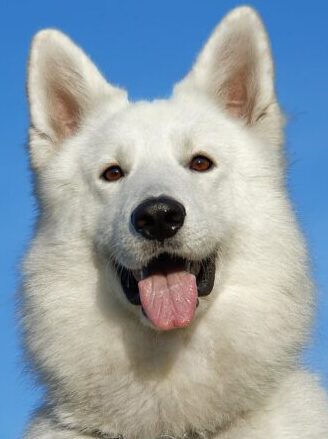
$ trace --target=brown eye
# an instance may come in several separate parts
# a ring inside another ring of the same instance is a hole
[[[203,172],[207,171],[212,168],[213,164],[213,162],[208,158],[204,156],[200,155],[193,157],[191,161],[190,160],[189,168],[192,170],[199,172]]]
[[[107,168],[102,174],[102,178],[107,181],[110,182],[116,181],[123,177],[124,175],[123,171],[122,170],[118,165],[114,165]]]

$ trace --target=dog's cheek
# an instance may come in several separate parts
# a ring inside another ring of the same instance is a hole
[[[213,247],[219,247],[221,243],[230,232],[231,226],[233,223],[233,211],[234,211],[230,189],[228,183],[219,185],[214,182],[211,187],[201,192],[204,194],[193,201],[191,199],[187,204],[187,209],[188,213],[184,232],[183,230],[185,244],[197,254],[207,254],[213,250]]]
[[[108,201],[108,202],[99,209],[95,224],[90,224],[94,231],[94,240],[97,251],[108,260],[113,259],[123,262],[127,256],[127,248],[133,249],[133,239],[129,230],[129,216],[126,207],[122,201],[123,197],[122,194],[113,195]]]

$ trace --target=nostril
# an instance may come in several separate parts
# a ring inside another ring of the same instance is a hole
[[[154,220],[151,215],[145,215],[141,217],[136,219],[134,222],[136,226],[137,229],[140,230],[144,229],[147,226],[153,226],[154,224]]]
[[[165,217],[165,221],[167,224],[171,224],[172,226],[177,225],[177,226],[181,225],[181,221],[183,220],[184,216],[183,212],[181,211],[170,211],[166,213]]]

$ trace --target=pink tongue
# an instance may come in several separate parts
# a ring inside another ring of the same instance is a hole
[[[196,279],[194,275],[184,271],[179,271],[166,274],[154,274],[138,282],[140,298],[143,308],[149,319],[158,329],[167,330],[188,326],[193,319],[196,307],[197,299],[197,290]]]

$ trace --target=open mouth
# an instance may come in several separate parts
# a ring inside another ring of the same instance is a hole
[[[215,254],[199,261],[191,261],[167,253],[163,253],[150,261],[147,265],[138,270],[129,270],[119,264],[115,265],[124,292],[130,303],[141,306],[144,314],[157,329],[164,330],[185,327],[189,325],[193,319],[198,302],[198,298],[210,294],[213,288],[215,277]]]

